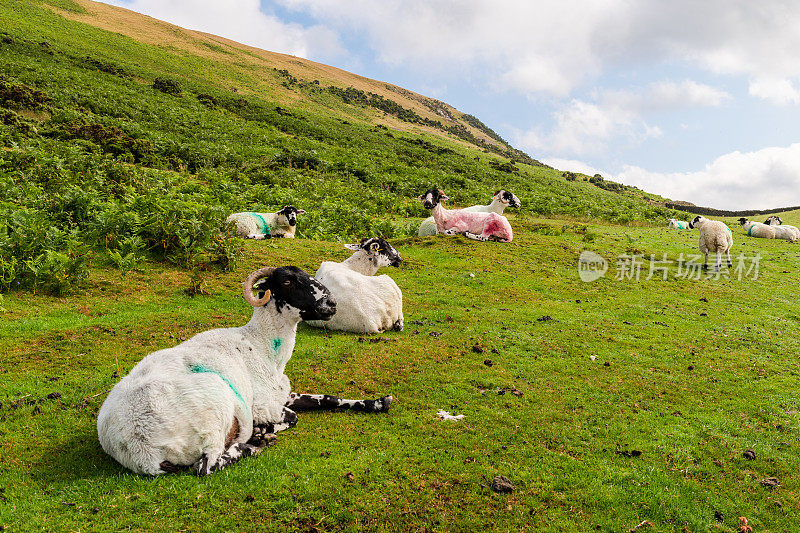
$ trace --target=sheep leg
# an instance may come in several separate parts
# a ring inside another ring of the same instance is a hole
[[[729,249],[726,253],[727,260],[727,264],[730,269],[733,266],[730,254],[730,250]]]
[[[298,418],[296,413],[291,409],[283,407],[283,418],[280,422],[274,423],[254,424],[253,431],[248,443],[261,446],[272,445],[275,443],[276,439],[275,433],[294,427],[297,423]]]
[[[704,263],[702,268],[703,270],[707,270],[708,268],[708,252],[704,252],[705,257],[704,259]]]
[[[262,240],[271,238],[271,235],[267,234],[265,234],[254,233],[246,236],[247,239],[260,240]]]
[[[244,457],[258,455],[263,449],[263,447],[252,445],[248,443],[234,443],[223,453],[218,455],[205,453],[195,465],[198,475],[203,476],[208,475],[220,470]]]
[[[354,400],[342,399],[334,396],[323,394],[305,394],[291,393],[290,398],[286,406],[295,411],[304,411],[321,410],[348,409],[359,412],[368,412],[372,413],[385,412],[389,410],[390,405],[393,400],[392,396],[385,396],[381,398],[373,400]]]
[[[468,232],[464,232],[464,236],[473,240],[482,241],[487,241],[488,239],[487,237],[483,235],[479,235]]]
[[[715,271],[718,272],[721,270],[722,254],[722,252],[718,250],[716,253],[717,258],[715,266]]]

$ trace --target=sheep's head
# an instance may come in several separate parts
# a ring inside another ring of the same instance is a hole
[[[325,286],[302,270],[294,266],[287,266],[276,268],[263,268],[251,274],[243,283],[244,299],[254,307],[261,307],[267,305],[270,301],[274,301],[278,312],[296,312],[302,320],[328,320],[336,313],[336,303]],[[253,294],[254,290],[259,294],[256,298]]]
[[[444,193],[441,189],[435,188],[430,188],[427,192],[417,198],[423,203],[423,206],[427,209],[433,209],[437,205],[449,199]]]
[[[748,221],[748,219],[744,217],[742,217],[738,219],[738,221],[743,227]]]
[[[693,220],[689,222],[689,228],[691,229],[695,229],[693,228],[698,227],[704,223],[707,219],[701,216],[696,216]]]
[[[277,215],[276,222],[278,225],[285,226],[295,226],[297,222],[297,215],[306,213],[303,209],[299,210],[289,204],[280,210],[275,213]]]
[[[520,208],[521,204],[520,199],[510,192],[505,190],[500,190],[495,193],[494,197],[500,200],[504,204],[508,207]]]
[[[783,224],[782,220],[779,216],[773,215],[769,217],[768,217],[764,223],[764,224],[771,225],[779,225]]]
[[[370,261],[378,267],[389,266],[399,267],[402,262],[402,258],[395,248],[382,238],[378,237],[372,238],[364,238],[357,244],[345,244],[345,248],[355,251],[362,251],[366,253]]]

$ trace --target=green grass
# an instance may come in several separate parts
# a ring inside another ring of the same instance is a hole
[[[676,258],[696,251],[697,232],[666,230],[666,217],[689,218],[658,205],[661,197],[607,183],[616,193],[546,167],[499,156],[439,128],[390,120],[372,107],[350,104],[308,79],[288,77],[250,53],[211,41],[197,41],[211,56],[150,44],[62,18],[37,2],[0,2],[0,293],[0,528],[11,531],[205,530],[212,531],[471,531],[475,530],[626,531],[648,519],[657,531],[738,531],[738,516],[746,516],[757,531],[795,531],[800,520],[798,491],[797,296],[798,248],[790,243],[749,238],[734,228],[734,254],[761,255],[759,279],[647,280],[647,262],[640,280],[614,280],[618,255]],[[348,257],[340,242],[380,233],[392,238],[407,262],[390,273],[404,292],[406,331],[365,337],[300,327],[294,356],[287,369],[295,390],[360,398],[392,393],[397,400],[389,414],[307,413],[266,452],[202,480],[190,474],[148,478],[129,474],[100,450],[94,420],[107,391],[145,355],[210,328],[242,325],[250,315],[239,295],[241,279],[260,266],[292,264],[313,272],[321,261]],[[507,187],[523,200],[523,208],[510,216],[516,239],[509,245],[413,236],[425,212],[414,198],[433,184],[443,187],[456,205],[487,202],[492,191]],[[238,242],[219,232],[227,212],[275,209],[290,202],[305,210],[295,241]],[[612,263],[606,278],[586,284],[578,278],[577,256],[588,248]],[[151,88],[158,76],[180,82],[182,97],[168,95]],[[495,494],[488,486],[501,473],[518,486],[511,495]],[[466,415],[460,423],[437,420],[438,409]],[[52,0],[48,4],[80,14],[71,0]],[[758,482],[774,475],[781,484],[770,491]],[[781,214],[786,223],[800,225],[800,212]],[[201,286],[210,294],[189,297],[185,290]],[[393,103],[376,100],[384,109],[402,114]],[[749,448],[757,454],[752,462],[741,456]]]
[[[359,398],[391,393],[398,399],[388,414],[304,413],[297,428],[279,434],[278,445],[206,479],[187,474],[153,479],[129,474],[102,452],[96,439],[95,416],[107,390],[144,355],[212,327],[226,327],[246,322],[249,313],[238,295],[238,282],[257,265],[295,264],[313,272],[319,261],[349,256],[339,244],[302,240],[247,244],[245,260],[235,272],[207,274],[211,296],[186,297],[187,273],[159,266],[121,278],[105,270],[93,270],[87,294],[63,299],[14,292],[4,298],[5,320],[0,324],[1,482],[0,524],[13,531],[143,529],[395,531],[547,528],[566,531],[626,531],[646,519],[659,531],[738,531],[738,516],[746,516],[758,531],[791,531],[798,522],[798,401],[795,394],[798,315],[793,288],[800,252],[787,242],[752,239],[735,231],[735,253],[763,252],[759,280],[613,280],[614,267],[599,281],[584,284],[577,277],[577,254],[589,247],[610,260],[630,251],[675,257],[695,250],[696,232],[591,224],[596,240],[587,246],[580,223],[515,217],[517,239],[511,245],[479,244],[459,238],[412,238],[396,242],[407,263],[390,273],[404,291],[406,331],[367,337],[300,327],[295,354],[287,369],[295,389]],[[518,487],[511,495],[494,494],[488,487],[496,474],[508,476]],[[461,422],[443,422],[434,416],[438,408],[466,416]],[[781,485],[770,491],[758,482],[774,475]],[[752,462],[741,456],[749,448],[757,454]],[[638,458],[614,453],[640,449]],[[715,510],[724,513],[724,523],[714,521]]]

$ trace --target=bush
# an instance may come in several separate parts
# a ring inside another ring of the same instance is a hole
[[[167,94],[178,97],[181,97],[183,92],[182,88],[179,82],[165,77],[156,77],[152,85],[153,88]]]

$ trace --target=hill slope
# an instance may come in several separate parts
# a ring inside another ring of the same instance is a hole
[[[69,293],[85,274],[87,261],[98,260],[124,268],[149,258],[164,259],[189,268],[212,264],[227,267],[241,244],[218,235],[226,214],[235,211],[270,211],[291,203],[309,212],[299,221],[299,237],[353,239],[377,233],[390,237],[412,235],[420,218],[428,215],[414,198],[433,184],[445,188],[454,205],[485,203],[496,189],[509,188],[524,201],[520,212],[637,223],[660,222],[672,212],[652,203],[662,199],[610,182],[592,183],[541,165],[508,145],[479,122],[442,103],[395,87],[303,60],[257,50],[211,36],[188,31],[124,10],[86,1],[55,0],[45,3],[28,1],[0,4],[3,25],[0,51],[0,291],[20,286]],[[43,280],[42,272],[57,273]]]

